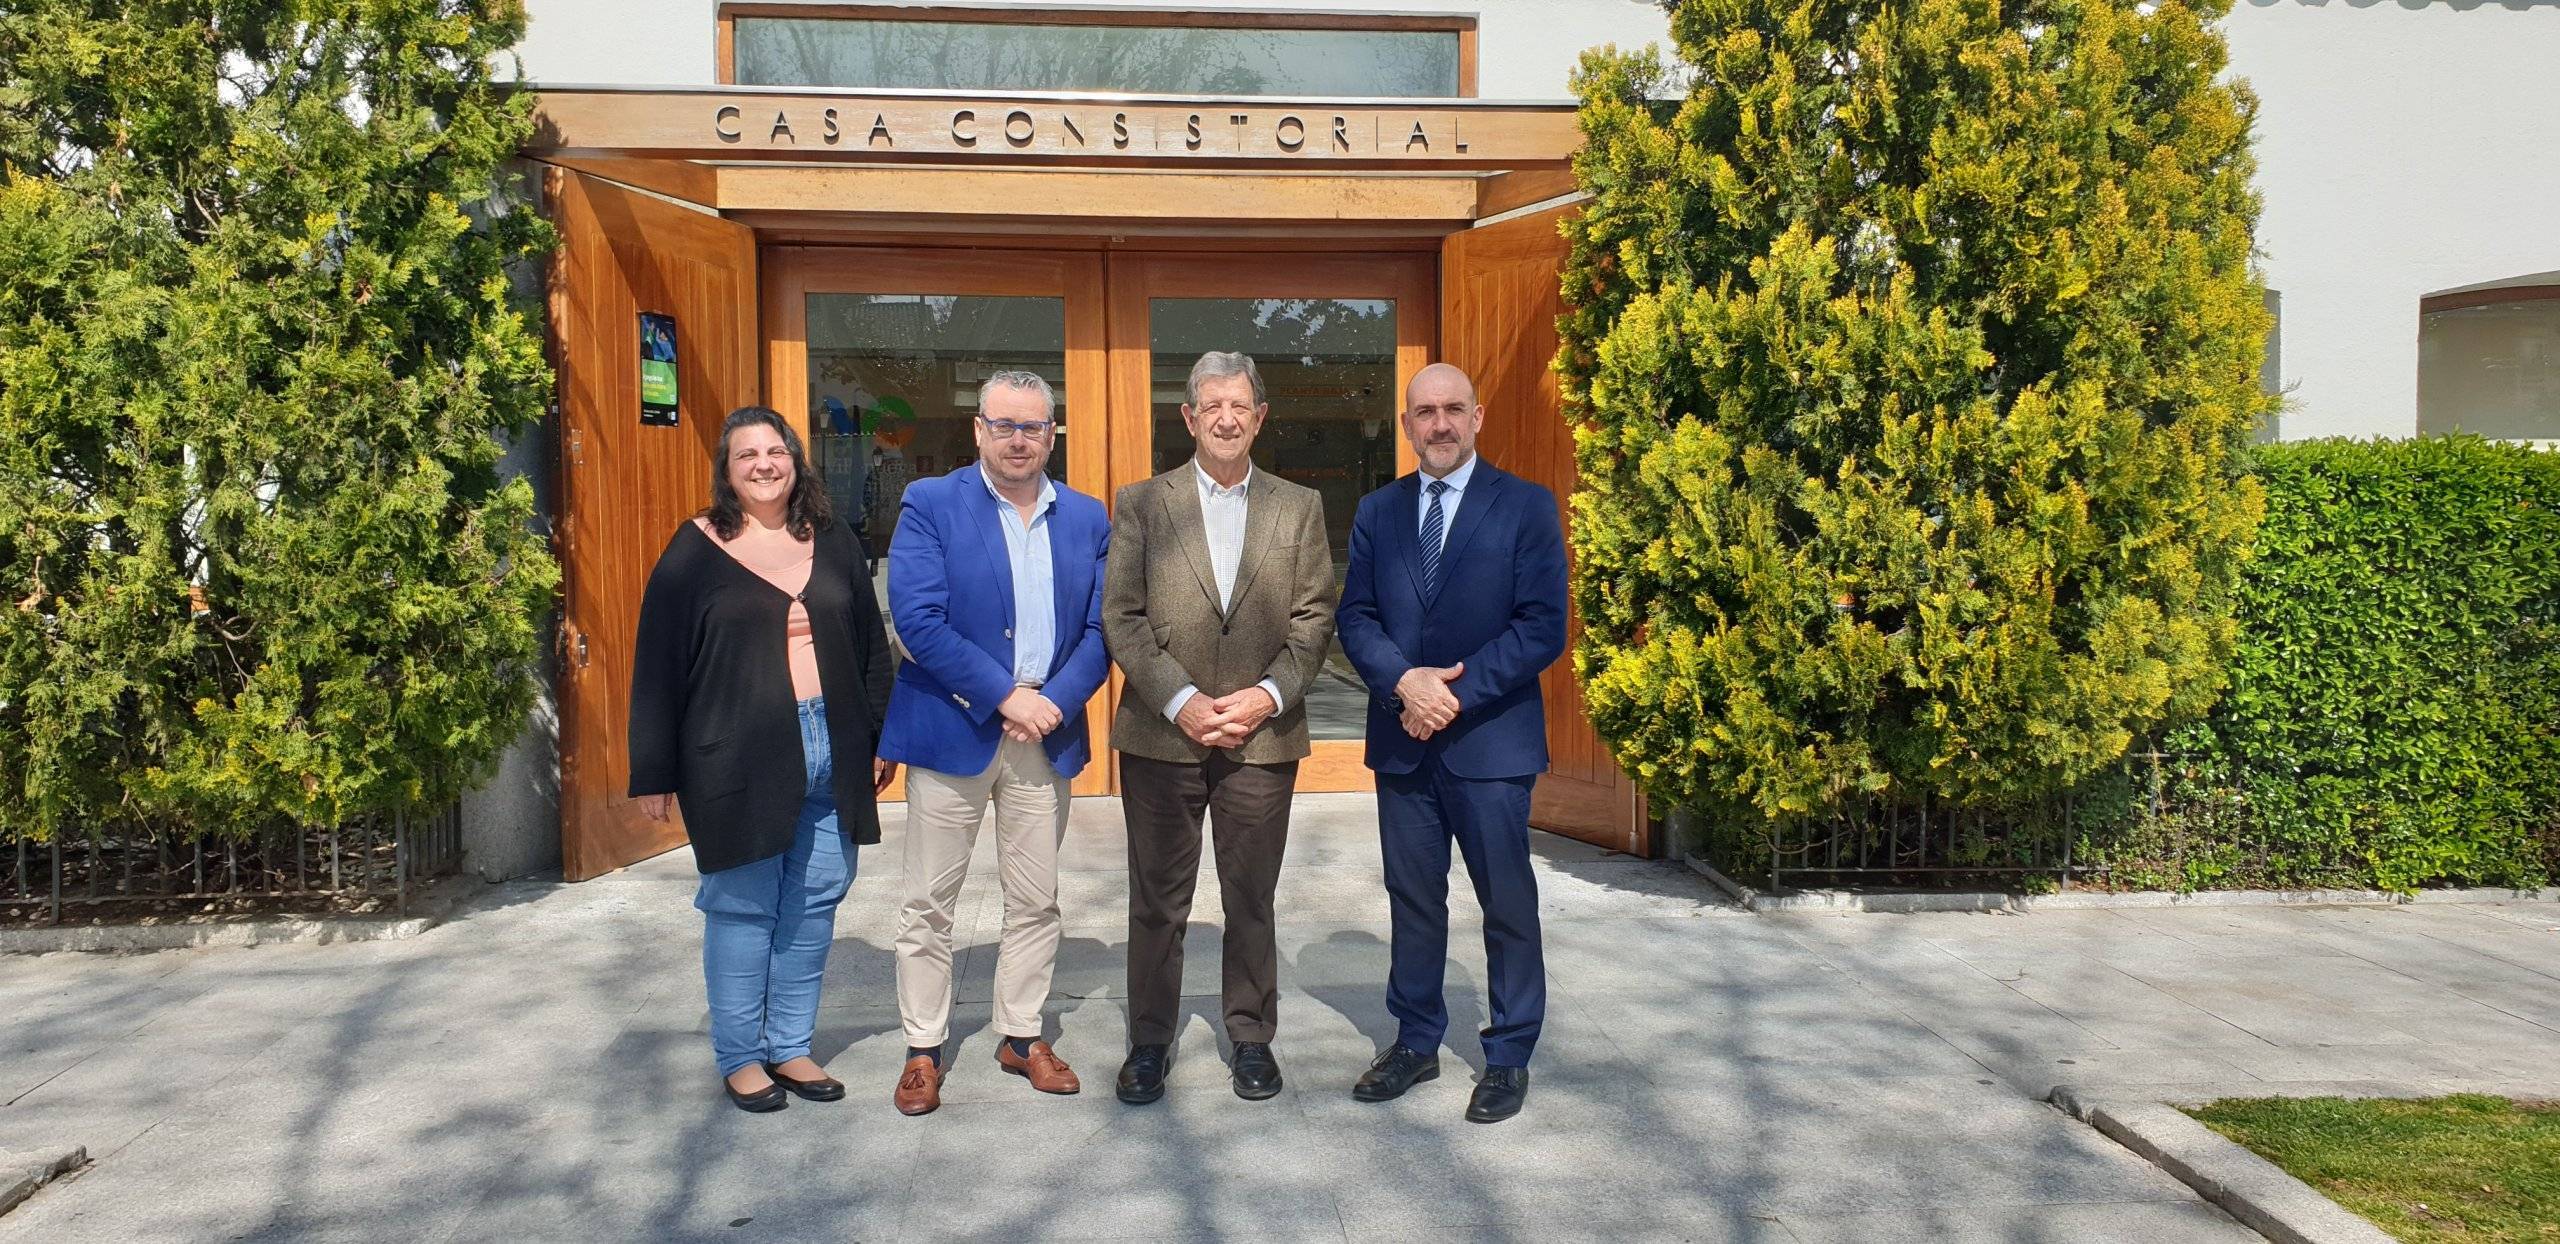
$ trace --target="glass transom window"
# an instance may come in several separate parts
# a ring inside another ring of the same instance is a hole
[[[739,16],[734,25],[734,81],[747,85],[1024,91],[1090,91],[1213,96],[1454,97],[1460,93],[1461,35],[1454,29],[1414,30],[1276,28],[1244,26],[1093,24]]]

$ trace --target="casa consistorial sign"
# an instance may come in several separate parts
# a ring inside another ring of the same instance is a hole
[[[1489,167],[1557,160],[1577,139],[1571,105],[1477,105],[1470,101],[1420,101],[1414,106],[1244,99],[1213,101],[1047,99],[1003,96],[926,98],[823,94],[590,90],[542,89],[537,109],[538,147],[559,150],[623,151],[734,159],[963,159],[989,157],[1040,161],[1177,163],[1193,160]]]

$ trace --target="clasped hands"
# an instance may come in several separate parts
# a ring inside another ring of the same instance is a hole
[[[1409,735],[1418,740],[1427,740],[1455,720],[1462,707],[1449,685],[1463,674],[1465,664],[1461,662],[1447,667],[1417,666],[1407,671],[1396,684],[1396,696],[1402,706],[1399,722]]]
[[[1231,749],[1241,746],[1278,708],[1268,691],[1257,685],[1214,698],[1196,691],[1176,714],[1176,725],[1188,738],[1205,746]]]
[[[1038,742],[1059,727],[1064,721],[1063,711],[1053,702],[1032,687],[1015,687],[998,706],[1004,736],[1016,742]]]

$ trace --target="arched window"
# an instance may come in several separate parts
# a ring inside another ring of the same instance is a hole
[[[2495,439],[2560,444],[2560,272],[2429,296],[2421,301],[2418,378],[2418,430],[2425,434],[2467,432]]]

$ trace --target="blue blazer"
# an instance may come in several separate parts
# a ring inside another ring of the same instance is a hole
[[[943,773],[974,775],[986,769],[996,755],[1002,724],[997,705],[1015,688],[1013,632],[1016,620],[1010,560],[999,501],[990,494],[977,464],[908,485],[887,559],[889,610],[903,659],[897,670],[877,755]],[[1048,522],[1056,612],[1051,672],[1041,692],[1062,710],[1066,720],[1044,740],[1045,751],[1062,775],[1074,777],[1091,757],[1084,707],[1108,675],[1100,602],[1109,534],[1108,514],[1099,501],[1059,485]]]
[[[1550,490],[1479,461],[1445,540],[1437,598],[1422,598],[1419,559],[1420,475],[1407,475],[1361,499],[1352,528],[1346,581],[1337,611],[1337,631],[1347,656],[1372,693],[1367,721],[1366,762],[1376,772],[1408,774],[1434,755],[1455,776],[1481,779],[1529,776],[1545,772],[1548,756],[1539,675],[1565,650],[1567,597],[1565,552],[1555,499]],[[1402,726],[1394,687],[1415,666],[1448,666],[1462,662],[1466,669],[1450,686],[1460,703],[1459,717],[1427,742],[1414,740]]]

